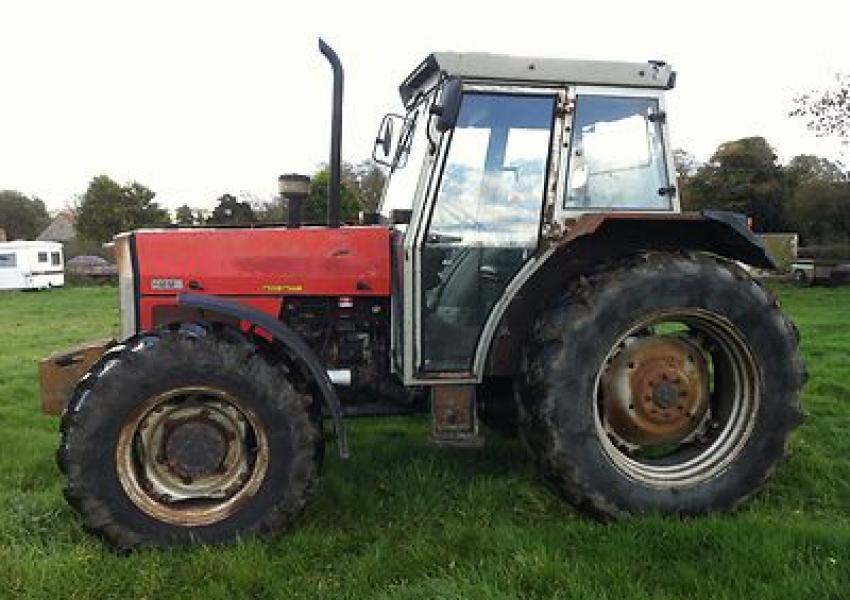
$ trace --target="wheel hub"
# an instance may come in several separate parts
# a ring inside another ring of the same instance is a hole
[[[163,503],[171,504],[188,500],[211,499],[226,499],[239,491],[251,471],[245,446],[247,423],[242,413],[227,403],[208,396],[199,396],[196,400],[186,399],[179,402],[161,404],[147,414],[139,424],[137,437],[140,451],[141,482],[151,496]]]
[[[707,364],[699,347],[678,335],[658,335],[632,339],[611,361],[601,378],[606,430],[616,439],[628,447],[674,443],[681,443],[694,433],[705,416],[709,402],[709,377]]]
[[[265,431],[254,414],[244,408],[237,397],[221,389],[202,386],[186,386],[172,389],[147,400],[135,418],[130,420],[122,427],[116,449],[119,479],[130,499],[142,510],[158,520],[181,526],[201,526],[217,522],[225,518],[256,493],[266,474],[269,456],[268,441]]]
[[[166,463],[171,471],[184,480],[192,480],[210,475],[217,471],[222,464],[227,451],[227,441],[221,428],[209,420],[191,420],[170,426],[166,434],[164,446]]]

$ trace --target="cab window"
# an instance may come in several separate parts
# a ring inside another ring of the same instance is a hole
[[[427,371],[471,371],[478,339],[492,309],[512,279],[537,249],[556,99],[554,95],[522,95],[472,92],[464,94],[455,128],[452,134],[431,218],[421,250],[421,341],[420,370]]]
[[[662,133],[662,117],[657,98],[637,98],[587,95],[577,97],[569,158],[569,175],[564,204],[565,209],[606,209],[665,210],[672,208]]]

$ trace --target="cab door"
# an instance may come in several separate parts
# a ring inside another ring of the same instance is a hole
[[[530,90],[525,93],[507,93],[496,88],[480,88],[464,92],[455,128],[443,136],[439,160],[421,214],[414,216],[413,240],[408,239],[405,264],[406,304],[412,314],[405,321],[406,358],[405,379],[412,382],[474,379],[473,363],[479,336],[494,305],[519,270],[537,252],[558,95],[557,91]]]

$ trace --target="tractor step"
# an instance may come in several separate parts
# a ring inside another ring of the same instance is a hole
[[[475,392],[475,385],[439,385],[431,388],[432,440],[437,446],[446,447],[471,448],[481,448],[484,444],[484,437],[479,434]]]

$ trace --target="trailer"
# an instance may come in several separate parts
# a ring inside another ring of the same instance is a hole
[[[58,242],[38,241],[13,241],[0,243],[0,290],[41,289],[64,286],[64,260],[62,244]]]

